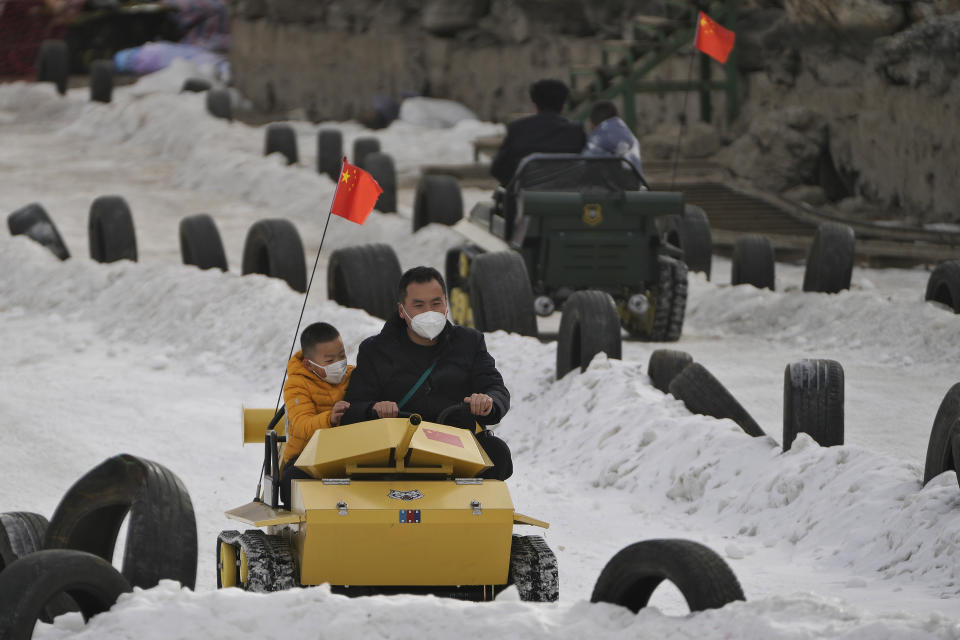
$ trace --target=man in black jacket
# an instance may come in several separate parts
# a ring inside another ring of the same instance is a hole
[[[396,417],[399,411],[419,413],[426,421],[436,421],[445,408],[460,404],[463,408],[450,415],[457,427],[472,428],[475,422],[483,426],[499,423],[509,409],[510,396],[493,358],[486,349],[483,334],[473,329],[454,325],[446,320],[447,302],[443,278],[437,270],[427,267],[416,267],[406,272],[399,281],[397,312],[389,317],[380,333],[363,341],[359,347],[358,360],[344,399],[351,405],[340,421],[343,425],[378,418]],[[478,439],[495,465],[484,477],[506,479],[512,472],[512,464],[506,443],[485,431]]]
[[[507,134],[491,166],[491,173],[504,187],[510,181],[522,159],[531,153],[580,153],[585,146],[586,136],[582,125],[571,121],[560,115],[569,93],[567,86],[561,80],[543,79],[532,84],[530,88],[530,96],[537,109],[536,115],[525,117],[510,123],[507,128]]]

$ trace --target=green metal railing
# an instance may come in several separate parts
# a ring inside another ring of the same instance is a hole
[[[632,25],[634,39],[625,41],[607,41],[602,44],[601,65],[593,67],[575,67],[570,70],[571,100],[566,115],[581,122],[588,118],[593,101],[621,98],[623,105],[622,114],[625,122],[632,130],[636,131],[636,94],[697,91],[699,95],[701,120],[712,121],[711,91],[724,91],[726,95],[725,109],[728,122],[736,118],[739,110],[736,46],[724,66],[724,79],[712,80],[712,60],[702,53],[696,54],[700,59],[698,79],[678,80],[649,80],[648,75],[686,46],[692,46],[696,31],[697,3],[668,0],[664,4],[665,17],[635,21]],[[728,29],[735,30],[737,0],[727,0],[723,2],[714,2],[706,11]],[[588,80],[586,86],[580,87],[581,79]]]

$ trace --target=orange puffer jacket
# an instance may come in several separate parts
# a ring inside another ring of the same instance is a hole
[[[290,360],[287,367],[287,380],[284,386],[283,394],[289,428],[288,439],[283,454],[284,462],[295,458],[300,454],[315,431],[331,427],[330,420],[334,404],[343,399],[354,367],[348,365],[344,379],[338,384],[334,385],[324,381],[307,369],[302,360],[302,352],[298,351]]]

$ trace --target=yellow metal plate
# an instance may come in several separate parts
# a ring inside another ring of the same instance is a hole
[[[275,510],[261,502],[252,502],[225,512],[226,517],[256,527],[264,527],[274,525],[296,524],[305,520],[305,514],[293,511]]]
[[[391,453],[402,445],[410,423],[408,419],[394,418],[376,420],[316,431],[298,458],[296,466],[315,478],[333,478],[361,474],[367,466],[366,473],[383,473],[383,468],[394,465],[394,473],[423,473],[424,468],[451,466],[451,475],[458,477],[473,477],[491,465],[472,433],[468,430],[425,422],[416,427],[409,445],[409,460],[400,468],[396,468],[397,460],[391,460]]]
[[[531,525],[546,529],[550,527],[549,523],[515,512],[513,519],[514,524]]]
[[[242,444],[263,444],[267,426],[275,414],[275,410],[268,408],[247,408],[241,405],[241,418]],[[275,427],[279,435],[286,435],[286,419],[281,419]]]
[[[347,485],[326,484],[315,480],[295,480],[292,487],[294,508],[306,512],[306,525],[299,528],[295,543],[301,554],[301,584],[312,585],[327,582],[335,585],[374,586],[433,585],[485,585],[506,584],[514,515],[513,505],[506,484],[487,479],[479,484],[458,484],[453,480],[355,481]],[[420,522],[402,522],[401,512],[416,512]]]

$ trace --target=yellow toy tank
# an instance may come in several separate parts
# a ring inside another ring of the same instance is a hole
[[[517,513],[505,482],[476,477],[493,465],[470,430],[422,421],[420,417],[381,419],[317,431],[299,456],[296,466],[311,478],[292,480],[289,511],[277,504],[279,476],[277,444],[284,442],[283,427],[273,430],[273,410],[246,409],[243,420],[244,442],[266,441],[264,490],[258,500],[226,512],[227,517],[266,530],[224,531],[218,538],[218,587],[236,586],[254,591],[270,591],[328,583],[347,594],[414,592],[486,600],[513,583],[525,601],[555,601],[558,596],[557,560],[541,536],[513,535],[514,524],[548,528],[549,524]]]

